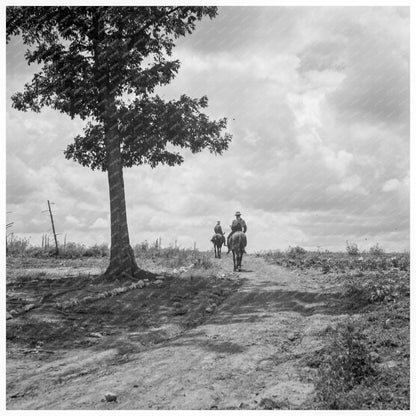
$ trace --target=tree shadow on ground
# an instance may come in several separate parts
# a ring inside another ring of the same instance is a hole
[[[220,340],[216,340],[215,338],[209,338],[208,340],[205,331],[191,331],[182,334],[174,339],[169,340],[169,347],[183,347],[183,346],[191,348],[197,347],[202,349],[208,352],[213,352],[221,354],[237,354],[242,352],[247,348],[245,347],[233,342]],[[163,348],[165,344],[161,344],[160,348]]]
[[[257,290],[248,292],[240,291],[231,296],[221,309],[221,313],[214,316],[208,321],[211,324],[221,324],[221,325],[240,322],[252,322],[268,317],[267,313],[278,312],[295,312],[305,316],[310,316],[314,314],[341,315],[351,312],[339,293],[317,293],[296,291],[276,290]]]
[[[228,341],[216,340],[211,338],[207,339],[205,331],[186,331],[172,338],[161,336],[159,340],[152,342],[147,341],[147,345],[142,344],[134,338],[124,337],[121,339],[116,337],[105,340],[105,339],[90,348],[97,351],[106,350],[113,348],[117,349],[117,355],[110,359],[115,362],[126,361],[135,358],[130,356],[148,350],[154,351],[165,348],[168,342],[169,348],[176,347],[200,348],[208,352],[213,352],[221,354],[235,354],[243,352],[246,348],[236,343]]]

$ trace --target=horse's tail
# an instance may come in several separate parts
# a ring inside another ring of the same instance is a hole
[[[222,234],[218,233],[215,233],[211,239],[211,242],[215,244],[220,244],[221,242],[223,243],[225,242],[225,238]]]
[[[246,234],[241,231],[238,231],[232,234],[230,241],[231,249],[234,250],[244,250],[247,244],[247,239]]]

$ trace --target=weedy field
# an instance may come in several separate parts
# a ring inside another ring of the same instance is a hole
[[[145,385],[140,396],[126,392],[119,405],[124,408],[364,409],[410,409],[410,253],[386,253],[378,244],[368,252],[361,252],[351,243],[345,253],[310,252],[298,247],[247,256],[243,262],[246,268],[241,274],[232,272],[232,258],[214,259],[213,253],[153,246],[143,243],[134,247],[135,257],[143,272],[140,279],[108,282],[99,279],[108,264],[108,247],[104,245],[89,247],[70,243],[55,257],[52,251],[29,246],[22,240],[8,247],[7,266],[7,408],[51,408],[69,397],[68,408],[109,408],[95,399],[96,390],[86,394],[84,401],[76,401],[79,393],[99,380],[107,380],[107,371],[113,378],[121,371],[131,371],[141,353],[149,355],[166,350],[167,377],[188,378],[192,384],[184,388],[189,395],[185,398],[165,386],[160,400],[153,403],[155,385]],[[78,354],[91,356],[116,351],[107,361],[94,364],[89,362],[82,370],[73,368]],[[191,371],[186,359],[182,362],[168,361],[176,350],[181,356],[192,351],[195,361]],[[218,383],[224,380],[215,394],[204,383]],[[38,367],[54,373],[41,381]],[[39,391],[39,382],[46,383],[43,393]],[[47,405],[42,394],[47,394],[51,401]],[[203,362],[213,360],[207,371]],[[246,370],[241,370],[243,357]]]
[[[326,347],[306,359],[308,366],[318,369],[314,380],[316,391],[314,400],[309,403],[310,408],[321,409],[410,409],[410,253],[386,253],[378,244],[366,253],[360,253],[355,245],[349,244],[345,253],[309,252],[300,247],[291,247],[285,251],[266,252],[262,254],[269,262],[291,269],[304,271],[311,270],[318,271],[325,275],[328,284],[340,285],[341,289],[340,295],[343,307],[351,314],[350,318],[336,327],[327,329],[322,335],[326,341]]]

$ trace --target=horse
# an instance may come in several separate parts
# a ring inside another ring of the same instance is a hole
[[[245,233],[241,231],[235,231],[231,236],[229,240],[229,249],[232,249],[233,255],[234,271],[241,271],[241,264],[244,251],[245,247],[247,243],[247,239]]]
[[[224,243],[225,245],[225,239],[224,235],[220,234],[221,233],[217,233],[212,237],[211,241],[214,245],[214,252],[215,258],[221,258],[221,248]]]

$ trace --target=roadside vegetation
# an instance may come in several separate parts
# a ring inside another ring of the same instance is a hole
[[[84,346],[97,341],[90,337],[101,330],[103,335],[128,331],[130,326],[146,331],[169,322],[181,330],[200,325],[242,282],[218,275],[212,253],[177,247],[160,247],[160,241],[152,244],[145,242],[133,247],[137,261],[151,272],[142,285],[137,286],[137,282],[109,283],[95,281],[94,275],[86,274],[85,269],[89,268],[104,272],[108,258],[108,246],[103,244],[90,247],[73,243],[60,247],[60,255],[56,256],[51,249],[32,246],[26,239],[9,240],[7,256],[7,308],[13,319],[8,318],[7,335],[7,347],[23,347],[25,354],[38,354],[46,347],[52,349],[57,345],[73,348],[73,336],[76,331],[77,345]],[[390,409],[410,409],[410,253],[388,253],[378,244],[363,252],[355,243],[347,242],[345,252],[308,251],[299,246],[291,247],[284,251],[273,251],[257,254],[271,263],[302,272],[306,277],[318,274],[339,293],[341,313],[348,317],[336,327],[322,329],[323,348],[306,356],[302,361],[313,370],[315,389],[314,398],[303,404],[303,409]],[[160,342],[172,336],[161,332],[157,341],[149,333],[143,340],[143,345]],[[70,270],[72,274],[70,280],[66,274]],[[138,310],[131,305],[142,305]],[[103,332],[103,321],[107,326]]]
[[[26,267],[29,262],[32,267],[37,264],[42,264],[43,259],[49,264],[57,263],[68,266],[79,263],[77,260],[82,260],[83,264],[89,259],[88,264],[107,264],[110,251],[109,247],[106,243],[89,246],[73,242],[69,242],[59,246],[59,255],[55,254],[55,247],[51,246],[40,246],[32,245],[28,239],[15,237],[8,240],[7,245],[7,264],[17,267],[20,263]],[[171,268],[186,267],[192,265],[199,268],[208,269],[213,266],[210,253],[199,251],[198,249],[182,248],[173,246],[161,247],[159,240],[150,245],[147,241],[134,245],[133,249],[135,256],[138,261],[148,261]],[[106,261],[100,261],[101,258]]]
[[[308,359],[308,365],[316,369],[314,382],[316,391],[314,399],[308,405],[310,409],[410,409],[410,253],[387,253],[378,243],[366,252],[360,251],[356,244],[347,241],[346,251],[342,253],[333,253],[320,251],[310,252],[298,246],[289,248],[285,251],[261,253],[268,261],[292,269],[306,271],[310,269],[326,275],[326,279],[340,287],[343,307],[350,316],[346,321],[333,328],[326,328],[321,335],[325,340],[325,347]]]
[[[211,253],[203,252],[196,249],[184,249],[177,247],[160,247],[160,243],[151,245],[146,242],[133,247],[136,260],[144,269],[143,273],[137,278],[108,281],[102,279],[108,260],[109,250],[106,244],[89,246],[69,242],[60,248],[59,255],[49,248],[32,246],[25,239],[14,239],[8,241],[7,262],[7,344],[9,349],[18,346],[32,353],[33,346],[40,346],[54,348],[59,345],[71,346],[75,336],[79,341],[76,345],[86,345],[91,342],[90,334],[99,332],[104,326],[109,334],[122,333],[130,325],[145,331],[162,326],[168,322],[182,330],[199,325],[241,284],[238,279],[219,274]],[[143,342],[150,345],[154,339],[149,335]],[[167,334],[161,332],[160,341],[168,338]]]

